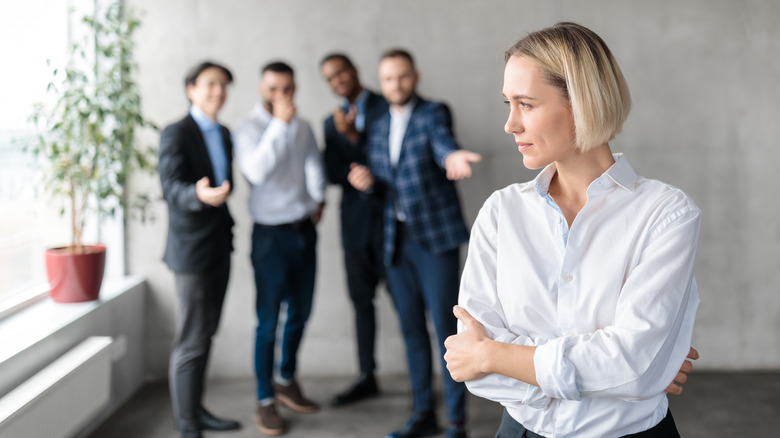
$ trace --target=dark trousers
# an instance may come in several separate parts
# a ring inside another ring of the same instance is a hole
[[[657,425],[645,431],[624,436],[623,438],[681,438],[678,432],[670,410],[664,419]],[[527,430],[523,425],[510,416],[506,410],[504,410],[501,423],[498,431],[494,438],[543,438],[542,436]]]
[[[454,381],[450,375],[443,357],[445,351],[444,342],[447,337],[457,332],[457,321],[452,312],[453,306],[457,304],[459,288],[459,252],[457,248],[440,254],[433,254],[400,235],[396,245],[396,256],[393,264],[387,267],[388,281],[400,321],[405,343],[413,396],[413,411],[418,412],[432,411],[434,407],[432,360],[432,351],[426,317],[426,310],[431,317],[438,342],[438,356],[442,374],[446,409],[448,420],[452,423],[465,423],[465,384]]]
[[[354,309],[354,317],[359,367],[361,374],[372,374],[376,367],[375,354],[376,322],[374,300],[378,284],[385,276],[382,255],[382,241],[381,222],[377,227],[378,229],[369,245],[361,248],[344,248],[344,259],[347,277],[348,292]]]
[[[205,376],[212,338],[218,327],[230,271],[230,260],[229,255],[219,266],[207,272],[189,273],[175,273],[175,281],[179,304],[179,315],[177,327],[177,339],[172,352],[169,369],[169,384],[173,409],[179,428],[182,432],[199,430],[197,418],[197,410],[201,403],[204,391]]]
[[[255,355],[255,369],[257,381],[257,401],[262,400],[273,396],[272,385],[277,324],[282,303],[286,303],[287,308],[281,343],[281,357],[279,367],[279,375],[285,379],[294,379],[297,366],[297,354],[312,307],[316,267],[316,230],[310,219],[295,225],[267,226],[255,224],[252,237],[252,251],[251,258],[254,270],[256,288],[256,310],[258,322],[256,330]]]

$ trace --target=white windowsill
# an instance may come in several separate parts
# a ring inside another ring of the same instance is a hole
[[[133,276],[118,278],[109,278],[103,281],[99,300],[85,303],[56,303],[48,297],[3,319],[0,324],[0,364],[39,342],[97,308],[103,303],[108,302],[143,282],[142,278]]]

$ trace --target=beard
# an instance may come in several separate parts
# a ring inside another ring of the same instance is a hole
[[[408,104],[415,96],[415,93],[411,93],[410,95],[404,96],[392,101],[390,99],[386,99],[392,104],[398,106],[404,106]]]

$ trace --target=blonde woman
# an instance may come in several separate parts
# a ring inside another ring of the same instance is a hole
[[[459,321],[459,333],[446,340],[448,369],[455,380],[465,381],[471,393],[502,403],[506,409],[497,437],[670,437],[679,436],[668,406],[666,392],[679,393],[692,364],[685,359],[699,357],[690,344],[699,297],[693,273],[700,223],[700,211],[690,198],[673,186],[636,175],[626,157],[612,152],[608,143],[619,133],[631,106],[626,81],[606,44],[593,31],[573,23],[561,23],[526,36],[507,50],[503,94],[510,111],[504,130],[513,136],[526,168],[542,170],[533,181],[512,185],[494,193],[483,206],[474,224],[455,314]]]

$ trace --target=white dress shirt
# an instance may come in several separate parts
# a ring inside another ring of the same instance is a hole
[[[325,175],[321,154],[309,124],[295,115],[289,124],[272,116],[261,104],[257,104],[246,119],[233,131],[236,159],[243,174],[251,184],[249,210],[255,222],[264,225],[277,225],[298,221],[305,218],[315,211],[319,203],[324,202],[325,184]]]
[[[393,168],[397,167],[401,154],[404,136],[413,112],[414,107],[418,99],[414,98],[401,108],[394,106],[390,106],[390,126],[388,142],[389,146],[390,161]],[[396,212],[396,218],[402,222],[406,222],[406,216],[396,202],[395,208]]]
[[[417,99],[413,99],[402,107],[390,106],[390,117],[389,146],[390,160],[393,167],[397,167],[398,162],[400,158],[404,136],[413,111]]]
[[[544,169],[534,181],[512,185],[493,193],[483,206],[473,227],[458,302],[483,324],[492,340],[537,347],[533,360],[539,387],[493,373],[466,384],[473,394],[502,403],[512,417],[533,432],[548,437],[617,437],[649,429],[659,423],[667,413],[668,403],[664,389],[671,383],[688,354],[699,297],[693,273],[700,223],[700,210],[681,190],[661,182],[637,176],[625,158],[616,153],[616,163],[587,187],[588,200],[570,227],[547,189],[556,170],[553,164]]]

